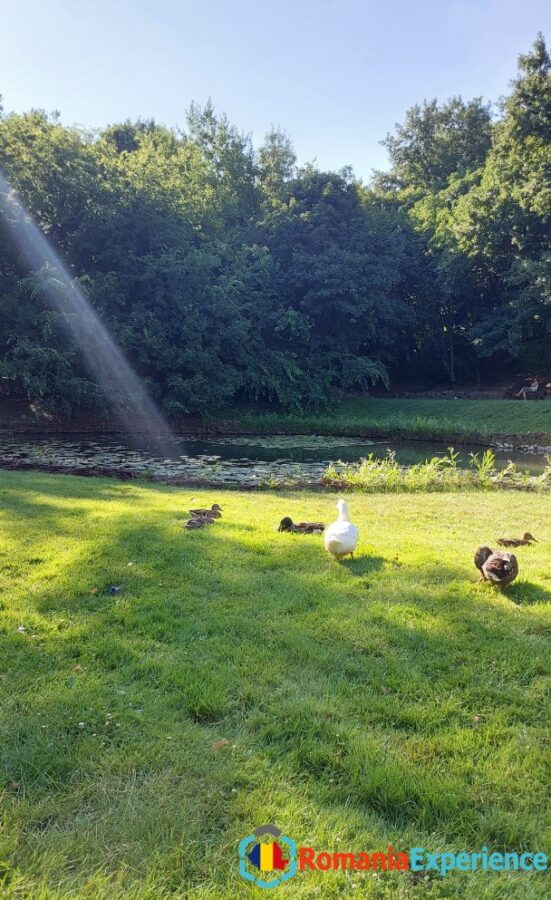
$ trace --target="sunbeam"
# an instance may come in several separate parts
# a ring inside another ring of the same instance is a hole
[[[74,339],[92,376],[101,386],[116,417],[127,432],[146,431],[153,435],[161,450],[172,436],[168,424],[149,395],[121,349],[115,342],[81,290],[76,286],[60,256],[52,247],[1,172],[0,173],[0,208],[15,243],[29,269],[35,272],[50,303],[62,316],[63,323]]]

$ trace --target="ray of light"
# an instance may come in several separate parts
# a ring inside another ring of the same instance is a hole
[[[0,171],[0,210],[15,244],[25,263],[38,279],[52,307],[60,313],[65,326],[72,336],[92,377],[101,387],[120,425],[130,434],[137,431],[148,431],[158,439],[159,449],[164,449],[172,434],[168,424],[126,358],[122,350],[113,339],[82,291],[71,277],[60,256],[53,248]]]

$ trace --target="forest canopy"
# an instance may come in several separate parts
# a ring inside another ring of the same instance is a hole
[[[282,408],[323,407],[334,389],[367,391],[373,384],[473,381],[481,372],[538,370],[551,362],[551,60],[541,34],[528,54],[519,57],[518,74],[507,97],[493,110],[479,98],[426,101],[413,107],[385,143],[391,166],[365,186],[349,168],[327,173],[310,164],[298,168],[291,140],[281,130],[272,130],[259,148],[211,106],[191,106],[183,131],[170,130],[151,121],[123,122],[95,132],[64,126],[57,115],[34,110],[24,114],[0,113],[0,170],[69,268],[70,274],[116,339],[154,397],[168,415],[205,414],[242,401],[270,403]],[[0,220],[0,391],[7,397],[27,400],[68,415],[77,410],[101,411],[106,401],[65,326],[63,309],[52,309],[39,272],[29,271],[6,217]]]

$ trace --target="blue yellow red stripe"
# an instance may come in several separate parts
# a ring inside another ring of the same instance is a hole
[[[274,870],[281,870],[285,869],[288,861],[284,857],[279,843],[275,842],[270,842],[266,843],[257,843],[249,853],[248,857],[251,863],[264,872],[270,872]]]

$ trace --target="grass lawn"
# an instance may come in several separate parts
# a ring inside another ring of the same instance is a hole
[[[357,559],[340,564],[324,553],[321,538],[278,534],[274,529],[282,515],[332,520],[336,497],[330,494],[199,492],[172,487],[38,474],[0,473],[0,896],[10,898],[133,898],[232,898],[261,896],[237,875],[237,842],[254,828],[272,821],[301,844],[324,850],[448,849],[551,850],[549,807],[549,695],[551,684],[551,586],[549,580],[551,497],[511,493],[352,495],[349,504],[362,533]],[[550,895],[548,874],[460,874],[416,884],[409,873],[301,873],[280,891],[285,897],[393,897],[543,898]],[[543,542],[518,551],[521,574],[506,594],[477,584],[472,558],[476,544],[529,529]],[[208,530],[187,532],[181,526],[192,497],[224,504],[224,518]],[[536,413],[545,405],[524,404]]]
[[[233,418],[258,433],[272,433],[280,430],[298,433],[376,435],[446,440],[456,438],[485,440],[493,436],[532,434],[546,434],[551,444],[551,402],[498,400],[383,399],[382,398],[344,398],[334,410],[318,415],[288,415],[273,413],[228,414],[227,419]]]

